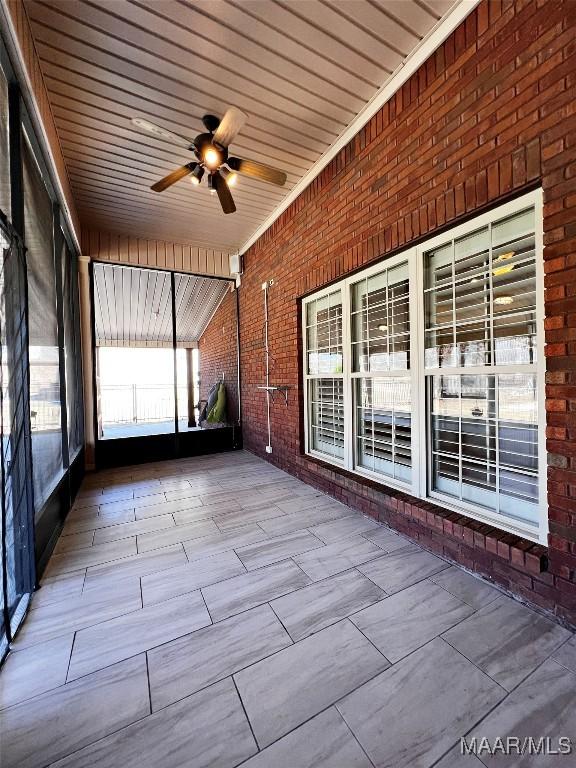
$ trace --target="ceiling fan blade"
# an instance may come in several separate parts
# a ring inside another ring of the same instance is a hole
[[[216,172],[213,176],[213,184],[216,191],[223,210],[225,214],[236,212],[236,207],[227,183],[220,173]]]
[[[191,140],[174,133],[143,118],[136,117],[131,119],[132,124],[155,135],[183,146],[189,147],[193,144]]]
[[[198,163],[190,163],[175,170],[150,187],[154,192],[161,192],[163,191],[181,179],[192,173],[197,164]]]
[[[227,163],[231,169],[241,174],[248,176],[280,186],[284,185],[287,178],[286,173],[267,165],[256,161],[243,159],[235,157],[229,157]]]
[[[247,119],[247,115],[240,110],[234,107],[230,107],[226,112],[223,117],[214,133],[214,141],[224,147],[228,147],[242,128]]]

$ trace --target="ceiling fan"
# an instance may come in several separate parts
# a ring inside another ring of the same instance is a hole
[[[259,162],[240,158],[229,155],[228,148],[245,123],[247,116],[239,109],[232,107],[227,110],[222,119],[210,114],[206,115],[201,119],[207,131],[196,136],[192,141],[142,118],[134,117],[131,122],[138,127],[187,147],[197,159],[175,170],[150,187],[154,191],[160,193],[181,179],[191,175],[193,184],[199,185],[206,173],[208,186],[211,192],[217,194],[224,213],[232,213],[237,210],[229,188],[235,181],[237,173],[280,186],[284,185],[287,177],[284,172]]]

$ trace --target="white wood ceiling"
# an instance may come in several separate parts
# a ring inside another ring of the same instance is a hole
[[[455,0],[108,0],[104,2],[80,0],[25,0],[81,222],[90,227],[232,251],[246,241],[342,132],[453,4]],[[271,164],[286,171],[289,180],[283,189],[242,177],[233,190],[238,212],[225,216],[205,185],[195,188],[186,179],[160,195],[149,191],[150,184],[192,158],[187,150],[135,128],[129,119],[138,115],[191,138],[203,130],[200,117],[207,112],[222,115],[231,104],[248,113],[248,121],[230,149],[233,154]]]
[[[95,334],[97,346],[172,346],[172,315],[171,311],[170,276],[168,272],[96,263],[94,267]],[[229,287],[229,282],[222,280],[175,274],[176,335],[179,346],[192,346],[197,342]]]

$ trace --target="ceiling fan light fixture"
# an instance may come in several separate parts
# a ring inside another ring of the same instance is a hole
[[[206,166],[210,169],[216,169],[221,163],[221,153],[212,145],[207,145],[202,152],[202,158]]]
[[[152,185],[150,189],[155,192],[162,192],[188,176],[193,185],[199,185],[206,172],[209,192],[218,196],[222,211],[226,214],[235,213],[236,207],[230,189],[237,181],[237,174],[282,187],[288,179],[285,172],[261,162],[229,156],[229,148],[247,120],[247,116],[236,107],[230,107],[221,119],[211,114],[204,115],[202,119],[206,131],[199,134],[192,140],[172,132],[141,117],[131,118],[133,124],[154,134],[163,137],[176,144],[183,145],[194,154],[195,160],[174,170]]]
[[[215,172],[211,172],[208,176],[208,177],[207,181],[209,190],[211,195],[215,195],[216,193],[216,183],[215,178],[216,174]]]
[[[196,186],[200,184],[204,174],[204,170],[201,165],[196,165],[191,177],[191,183]]]
[[[224,167],[220,169],[220,174],[222,175],[229,187],[235,185],[238,179],[238,175],[233,171],[228,168]]]

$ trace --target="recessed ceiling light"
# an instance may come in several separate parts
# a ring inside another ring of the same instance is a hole
[[[508,305],[514,302],[514,298],[511,296],[504,295],[506,296],[501,296],[497,297],[494,299],[494,303],[498,305]]]
[[[158,135],[168,139],[173,140],[174,136],[171,132],[167,131],[143,118],[136,117],[131,119],[132,124],[140,128],[142,128],[156,135]]]
[[[515,251],[511,251],[499,255],[497,256],[496,261],[505,261],[510,259],[515,255]]]
[[[383,332],[384,332],[388,330],[388,326],[386,325],[379,325],[377,329]]]

